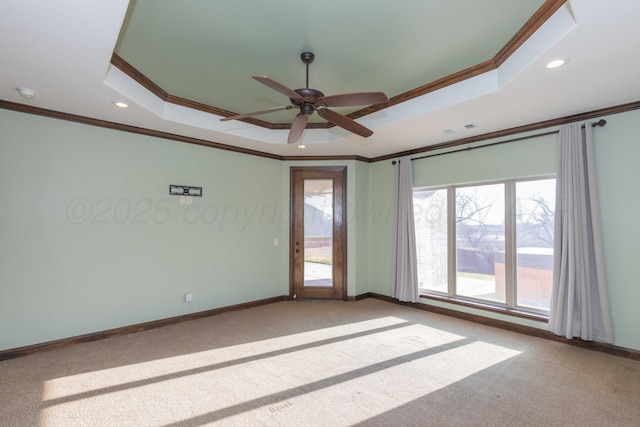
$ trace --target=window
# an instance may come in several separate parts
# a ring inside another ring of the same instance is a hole
[[[414,191],[414,211],[418,268],[419,288],[428,290],[446,293],[448,288],[448,259],[447,254],[448,250],[447,235],[447,189],[423,190]]]
[[[421,292],[441,295],[514,309],[543,313],[549,311],[552,282],[553,248],[553,228],[555,197],[555,178],[507,180],[496,182],[414,190],[414,209],[418,263],[418,278]]]
[[[527,307],[549,310],[553,276],[553,252],[555,193],[555,179],[524,181],[515,183],[516,199],[516,263],[517,305]]]
[[[497,184],[468,187],[460,187],[455,189],[455,225],[456,263],[456,294],[467,297],[490,300],[505,303],[505,293],[500,291],[500,284],[504,284],[504,271],[496,271],[496,254],[505,253],[505,231],[504,184]]]

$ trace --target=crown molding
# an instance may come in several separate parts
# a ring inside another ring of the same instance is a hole
[[[94,126],[160,138],[255,156],[284,161],[343,161],[352,160],[370,163],[382,161],[460,146],[467,144],[534,131],[553,128],[564,124],[617,114],[640,109],[640,100],[628,103],[533,123],[460,139],[370,158],[357,155],[316,156],[284,156],[261,151],[243,148],[201,139],[195,138],[97,119],[4,100],[0,100],[0,108],[30,114]]]
[[[370,159],[371,163],[433,151],[456,147],[472,143],[529,132],[552,128],[569,123],[601,117],[640,109],[640,101],[636,101],[630,103],[599,109],[577,114],[562,117],[528,124],[474,136],[446,142],[431,145],[423,147],[385,155],[376,157]]]

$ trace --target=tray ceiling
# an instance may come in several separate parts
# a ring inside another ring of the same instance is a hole
[[[458,0],[336,1],[311,2],[296,0],[249,1],[94,0],[90,2],[67,0],[4,0],[0,6],[0,107],[89,123],[273,157],[354,156],[374,158],[495,133],[536,123],[639,101],[640,49],[640,2],[633,0],[530,0]],[[295,89],[304,86],[305,69],[298,55],[307,49],[317,56],[310,70],[310,86],[328,94],[382,90],[392,99],[384,108],[337,109],[375,132],[366,139],[320,122],[311,123],[303,134],[304,151],[285,141],[295,110],[264,116],[262,125],[236,121],[221,122],[222,111],[241,113],[288,104],[286,97],[249,78],[255,74],[267,75]],[[544,65],[554,58],[565,58],[565,66],[549,71]],[[15,88],[31,88],[37,96],[23,99]],[[129,103],[127,110],[114,107],[115,100]]]

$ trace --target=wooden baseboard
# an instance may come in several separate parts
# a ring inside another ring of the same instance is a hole
[[[376,293],[370,292],[358,296],[357,299],[373,298],[409,307],[470,321],[515,332],[538,337],[579,347],[635,360],[640,360],[640,351],[614,345],[592,341],[585,341],[579,338],[569,339],[556,335],[550,331],[490,318],[482,316],[458,311],[419,302],[414,303],[402,302],[389,296]]]
[[[90,342],[143,331],[191,320],[207,317],[227,312],[240,310],[292,299],[288,295],[284,295],[194,313],[123,327],[22,347],[0,351],[0,361],[16,358],[66,347],[85,342]],[[401,302],[389,296],[372,292],[369,292],[348,297],[348,301],[359,301],[368,298],[373,298],[392,303],[478,323],[493,327],[534,336],[575,346],[640,361],[640,351],[603,343],[582,340],[577,338],[569,339],[556,335],[546,330],[536,328],[449,309],[419,302],[415,303]]]
[[[289,296],[279,296],[275,297],[248,302],[179,316],[122,327],[53,341],[0,351],[0,361],[26,356],[32,354],[58,349],[85,342],[90,342],[143,331],[187,321],[211,316],[227,312],[240,310],[283,301],[290,300]]]
[[[372,293],[370,292],[362,294],[358,295],[357,295],[354,297],[353,297],[355,301],[359,301],[364,299],[372,297]]]

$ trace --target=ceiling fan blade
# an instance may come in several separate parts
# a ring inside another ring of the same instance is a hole
[[[384,103],[389,102],[387,95],[382,92],[360,92],[356,93],[349,93],[327,96],[319,98],[316,102],[316,106],[323,105],[323,106],[334,107],[354,106]]]
[[[241,119],[258,115],[284,110],[288,110],[294,107],[291,104],[286,106],[276,107],[268,109],[256,111],[248,113],[237,115],[221,118],[220,121],[224,121],[235,120]]]
[[[267,76],[255,75],[251,77],[260,82],[274,90],[292,99],[295,99],[301,101],[305,99],[292,89],[277,81]]]
[[[328,121],[344,129],[363,137],[370,137],[374,132],[351,119],[343,115],[326,108],[322,108],[317,110],[319,115]]]
[[[292,124],[288,137],[288,144],[299,143],[300,139],[308,121],[309,116],[301,113],[299,113]]]

